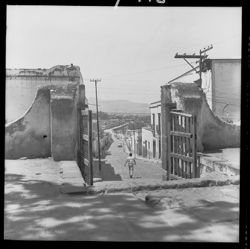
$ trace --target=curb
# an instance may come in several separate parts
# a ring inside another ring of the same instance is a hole
[[[216,180],[212,179],[196,180],[198,179],[186,180],[184,181],[186,182],[180,182],[180,180],[174,180],[166,183],[160,184],[138,185],[133,185],[121,187],[107,187],[109,186],[99,187],[100,188],[93,186],[85,187],[74,189],[68,190],[70,191],[65,190],[60,193],[68,194],[77,195],[75,194],[89,195],[113,193],[122,192],[134,192],[146,190],[169,189],[178,189],[189,188],[210,187],[214,186],[235,185],[239,185],[240,181],[239,178],[236,179]]]

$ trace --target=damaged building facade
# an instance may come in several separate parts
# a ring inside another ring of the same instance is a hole
[[[166,148],[162,143],[162,130],[166,124],[166,120],[162,119],[164,108],[161,106],[170,103],[175,104],[175,108],[184,112],[192,114],[197,116],[197,122],[198,126],[197,131],[197,148],[199,152],[216,149],[235,147],[240,147],[240,102],[241,80],[241,59],[206,59],[202,65],[202,83],[200,88],[194,82],[198,80],[199,75],[192,70],[170,81],[161,87],[161,100],[150,104],[151,127],[145,127],[141,129],[142,151],[142,156],[149,159],[161,159],[163,153]]]
[[[74,160],[76,151],[77,113],[77,105],[80,98],[84,99],[86,106],[85,90],[79,67],[74,65],[64,66],[59,65],[49,69],[6,69],[6,115],[5,136],[5,159],[17,159],[22,157],[33,158],[40,158],[51,157],[55,160]]]

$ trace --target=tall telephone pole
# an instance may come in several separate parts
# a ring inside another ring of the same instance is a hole
[[[199,73],[199,87],[201,87],[202,83],[202,64],[203,60],[207,58],[209,56],[203,53],[205,53],[209,50],[210,50],[214,47],[211,45],[206,48],[203,48],[205,49],[199,51],[199,54],[195,54],[195,53],[191,55],[188,55],[185,53],[181,55],[177,53],[176,54],[174,58],[181,58],[185,60],[192,68],[192,69],[196,71],[196,72],[197,73]],[[196,62],[199,63],[199,71],[197,71],[196,70],[196,67],[192,67],[194,66],[186,59],[200,59]]]
[[[96,109],[97,125],[97,130],[98,146],[98,160],[99,170],[101,170],[101,157],[100,144],[99,129],[99,123],[98,108],[98,104],[97,89],[97,83],[101,81],[101,79],[90,79],[90,82],[95,82],[95,87],[96,103]]]

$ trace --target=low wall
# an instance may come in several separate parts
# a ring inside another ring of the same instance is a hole
[[[47,87],[43,89],[39,89],[32,105],[29,110],[25,113],[23,117],[6,125],[5,130],[5,159],[15,159],[23,157],[31,158],[48,157],[51,155],[51,141],[50,118],[50,91]]]
[[[224,148],[235,147],[240,147],[240,126],[227,123],[221,120],[213,114],[207,102],[205,94],[196,84],[192,83],[172,83],[171,86],[171,101],[176,103],[176,108],[182,110],[185,112],[190,113],[196,115],[197,119],[197,147],[198,151]]]

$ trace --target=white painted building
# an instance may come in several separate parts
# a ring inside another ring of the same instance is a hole
[[[136,129],[138,130],[129,130],[128,132],[127,141],[127,145],[128,147],[135,157],[137,156],[135,155],[142,156],[142,130],[140,129]]]
[[[143,127],[142,130],[142,153],[143,157],[151,159],[160,159],[161,157],[161,137],[160,139],[161,133],[161,103],[162,102],[158,101],[150,104],[151,122],[151,127]]]
[[[206,93],[208,102],[214,114],[221,118],[221,119],[236,122],[240,121],[240,113],[241,91],[241,59],[209,59],[204,62],[207,63],[207,70],[203,74],[203,80],[202,87]]]
[[[206,95],[207,101],[211,109],[219,118],[230,121],[239,122],[240,118],[240,100],[241,78],[241,59],[208,59],[204,61],[202,76],[202,83],[201,87]],[[151,127],[144,127],[141,129],[142,151],[142,156],[149,159],[161,159],[161,101],[150,103],[151,123]],[[171,83],[175,82],[192,83],[199,79],[199,74],[193,71],[189,71],[187,74],[180,76],[175,79],[170,81]],[[138,136],[134,137],[132,132],[129,139],[131,146],[131,151],[136,153]]]
[[[240,111],[241,89],[241,59],[206,59],[203,64],[202,77],[202,83],[201,87],[206,95],[207,101],[213,113],[221,119],[227,121],[236,123],[240,122]],[[199,79],[199,74],[191,70],[187,74],[180,76],[169,82],[169,83],[180,82],[187,83],[191,83]]]

